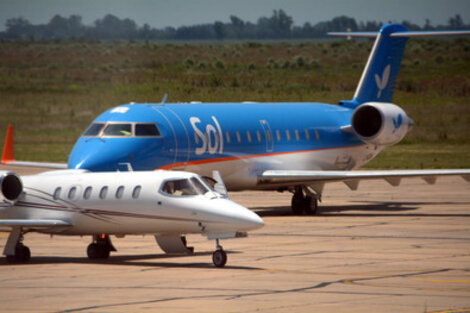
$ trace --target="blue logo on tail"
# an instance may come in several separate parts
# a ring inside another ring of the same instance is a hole
[[[384,69],[381,77],[380,78],[378,74],[375,74],[375,79],[378,90],[377,96],[378,100],[381,96],[382,92],[386,87],[387,86],[390,75],[390,72],[391,66],[389,63]]]

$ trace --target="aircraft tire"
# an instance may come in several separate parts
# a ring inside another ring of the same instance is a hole
[[[293,194],[291,204],[292,212],[296,215],[302,215],[304,210],[304,207],[305,199],[301,190],[300,188],[300,191],[298,190]]]
[[[31,254],[30,249],[22,244],[18,244],[15,249],[15,255],[7,255],[6,258],[8,263],[25,263],[29,261],[31,257]]]
[[[107,245],[104,245],[95,243],[91,243],[88,247],[87,250],[87,254],[89,259],[106,259],[110,256],[110,251]]]
[[[304,200],[304,210],[307,215],[313,215],[317,214],[318,208],[318,200],[310,196],[306,196]]]
[[[19,258],[20,262],[27,262],[29,261],[31,257],[31,253],[29,248],[26,246],[22,245],[18,247],[17,246],[17,250],[16,254]]]
[[[224,250],[220,249],[218,249],[213,253],[213,257],[212,257],[214,265],[217,267],[221,268],[224,267],[227,261],[227,256]]]

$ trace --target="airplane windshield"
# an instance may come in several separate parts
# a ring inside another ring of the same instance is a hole
[[[92,123],[87,129],[84,133],[83,136],[98,136],[98,135],[101,131],[103,128],[105,124],[103,123]]]
[[[132,136],[132,125],[130,124],[108,124],[103,133],[104,136]]]
[[[135,127],[135,136],[139,137],[141,136],[145,137],[150,136],[160,136],[160,133],[156,125],[154,124],[146,124],[142,123],[140,124],[136,124]]]
[[[83,136],[90,137],[162,137],[159,129],[155,123],[117,123],[113,122],[111,123],[92,123],[83,134]]]
[[[162,192],[170,195],[177,196],[203,195],[210,191],[199,181],[194,177],[190,179],[181,179],[166,181],[163,185],[161,189]]]

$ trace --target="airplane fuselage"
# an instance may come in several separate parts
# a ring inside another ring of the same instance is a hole
[[[23,192],[12,204],[8,202],[0,202],[0,220],[24,220],[38,221],[59,220],[69,225],[62,227],[30,227],[38,232],[53,233],[64,235],[91,235],[104,233],[117,235],[134,234],[182,234],[193,233],[212,234],[245,231],[250,227],[250,218],[261,221],[253,212],[217,194],[202,180],[195,174],[184,172],[159,171],[132,173],[128,172],[118,173],[92,173],[73,171],[56,171],[30,176],[22,176]],[[194,180],[198,185],[193,194],[169,194],[164,187],[167,183],[187,183],[192,186]]]
[[[105,112],[94,120],[94,124],[104,123],[102,129],[92,135],[83,135],[77,142],[69,158],[69,168],[84,168],[94,171],[109,171],[122,170],[129,166],[134,170],[172,169],[192,171],[202,175],[210,176],[213,169],[219,170],[228,188],[234,190],[257,188],[257,177],[266,170],[349,170],[357,168],[371,159],[381,151],[380,147],[363,143],[353,132],[344,129],[351,125],[352,109],[342,106],[317,103],[183,103],[179,104],[129,104],[116,107]],[[138,123],[152,123],[158,127],[159,136],[139,136],[135,129]],[[110,136],[105,133],[108,125],[113,124],[131,124],[131,132],[124,135],[114,133]]]

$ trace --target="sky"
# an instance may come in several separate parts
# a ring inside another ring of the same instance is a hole
[[[65,17],[75,14],[82,16],[84,25],[92,25],[95,20],[101,18],[107,14],[113,14],[120,18],[129,18],[133,20],[140,26],[146,23],[155,28],[174,27],[206,23],[211,23],[215,21],[230,22],[229,15],[235,15],[245,21],[256,22],[259,17],[263,16],[270,17],[274,9],[283,9],[288,15],[293,17],[295,25],[302,25],[306,22],[315,23],[328,20],[336,16],[345,15],[352,17],[359,21],[366,21],[399,22],[406,20],[419,25],[424,25],[426,17],[430,19],[433,25],[442,24],[447,24],[449,18],[459,13],[466,24],[470,22],[470,0],[0,0],[0,30],[5,30],[5,22],[9,19],[15,17],[24,17],[33,24],[46,24],[56,13]]]

